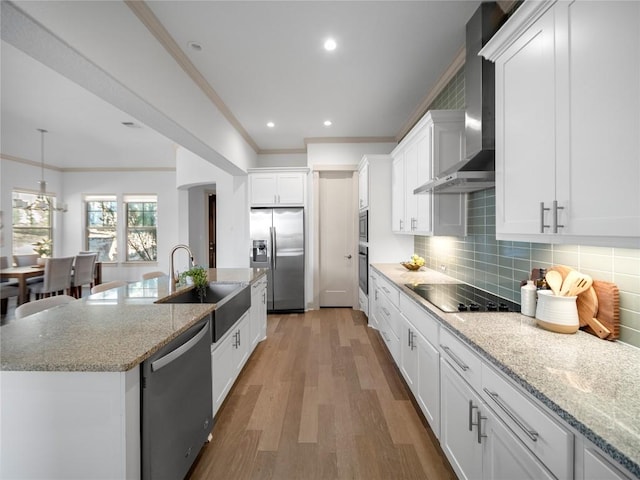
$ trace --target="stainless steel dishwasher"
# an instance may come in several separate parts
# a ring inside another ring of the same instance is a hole
[[[205,442],[212,428],[212,379],[210,346],[211,342],[210,316],[208,316],[162,348],[142,364],[142,387],[141,392],[142,412],[141,416],[142,452],[142,479],[181,479],[185,477]]]

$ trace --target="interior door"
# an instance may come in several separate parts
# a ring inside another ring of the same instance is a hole
[[[357,257],[355,235],[355,224],[356,211],[354,203],[353,177],[352,172],[322,172],[319,177],[320,193],[319,217],[320,243],[319,247],[320,267],[320,307],[350,307],[354,306],[357,281],[356,273],[357,265]]]

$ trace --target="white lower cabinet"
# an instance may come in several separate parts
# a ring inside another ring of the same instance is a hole
[[[378,278],[371,268],[370,270],[369,282],[368,309],[368,320],[369,326],[379,330],[379,323],[378,300],[380,293],[378,286]]]
[[[213,415],[215,415],[226,397],[245,363],[253,350],[249,333],[251,331],[250,318],[250,310],[249,309],[219,341],[212,344],[211,351],[212,371]]]
[[[266,296],[267,284],[266,275],[252,285],[251,298],[251,308],[250,312],[251,322],[251,328],[250,332],[251,338],[251,349],[255,348],[258,342],[266,338],[267,308]]]
[[[584,447],[584,462],[583,466],[584,470],[584,480],[625,480],[628,478],[591,447]]]
[[[494,480],[529,479],[534,480],[555,478],[545,467],[514,435],[488,407],[482,400],[450,365],[443,357],[441,361],[441,393],[442,397],[441,422],[441,445],[458,477],[462,479],[481,479]]]
[[[418,372],[417,392],[414,392],[417,401],[436,437],[440,439],[440,367],[439,363],[440,354],[436,347],[419,333],[415,337],[417,350]]]

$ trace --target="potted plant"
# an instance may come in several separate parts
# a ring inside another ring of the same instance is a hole
[[[44,258],[50,257],[52,253],[52,240],[47,238],[43,238],[32,245],[34,246],[33,251],[40,255],[41,259],[38,259],[38,264],[42,264],[44,262]]]
[[[207,288],[208,282],[207,275],[207,271],[204,267],[200,266],[194,266],[187,270],[181,273],[180,274],[179,278],[182,283],[189,283],[188,280],[190,278],[201,301],[203,300],[206,295]]]

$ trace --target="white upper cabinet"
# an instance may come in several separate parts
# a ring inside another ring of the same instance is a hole
[[[496,230],[498,239],[558,243],[574,243],[639,248],[640,242],[640,45],[640,2],[525,2],[522,6],[485,47],[481,53],[496,64]]]
[[[464,159],[464,112],[455,110],[436,110],[427,112],[393,151],[392,190],[392,230],[397,233],[428,235],[466,235],[466,194],[437,194],[429,193],[414,195],[413,190],[430,180],[441,171]]]
[[[369,205],[368,197],[369,183],[369,177],[368,173],[369,169],[369,165],[366,160],[360,163],[358,173],[358,184],[359,188],[358,192],[359,200],[359,209],[362,210],[367,209]]]
[[[303,206],[305,202],[306,171],[294,171],[252,170],[249,174],[249,182],[250,206]]]

